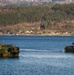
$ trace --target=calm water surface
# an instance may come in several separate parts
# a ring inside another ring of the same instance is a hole
[[[74,36],[61,36],[63,37],[59,36],[0,36],[0,43],[9,44],[13,44],[19,47],[20,47],[20,51],[19,58],[15,58],[11,59],[7,58],[3,59],[0,58],[0,75],[74,75],[74,54],[72,53],[64,53],[64,47],[67,45],[71,45],[72,42],[74,42]]]

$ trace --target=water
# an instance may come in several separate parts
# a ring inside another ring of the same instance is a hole
[[[65,53],[64,51],[64,47],[67,45],[71,45],[72,42],[74,42],[74,36],[0,36],[0,43],[9,44],[13,44],[19,47],[20,47],[20,51],[19,58],[15,58],[11,59],[7,58],[1,59],[0,57],[0,75],[74,75],[74,54],[72,53]]]

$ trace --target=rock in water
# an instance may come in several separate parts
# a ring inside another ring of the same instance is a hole
[[[67,46],[64,48],[65,52],[70,52],[74,53],[74,46]]]
[[[14,58],[19,57],[19,48],[15,46],[10,44],[8,45],[4,44],[0,44],[0,57],[2,58],[6,58],[6,57],[10,58]]]

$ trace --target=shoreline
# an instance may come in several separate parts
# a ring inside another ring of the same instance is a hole
[[[74,35],[48,35],[44,34],[38,35],[22,35],[10,34],[4,34],[0,35],[1,36],[74,36]]]

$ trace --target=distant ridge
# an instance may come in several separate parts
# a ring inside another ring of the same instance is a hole
[[[44,5],[51,4],[55,4],[58,3],[56,4],[69,3],[73,3],[74,1],[74,0],[0,0],[0,6],[13,5],[21,6],[22,5],[28,6],[35,5]]]

